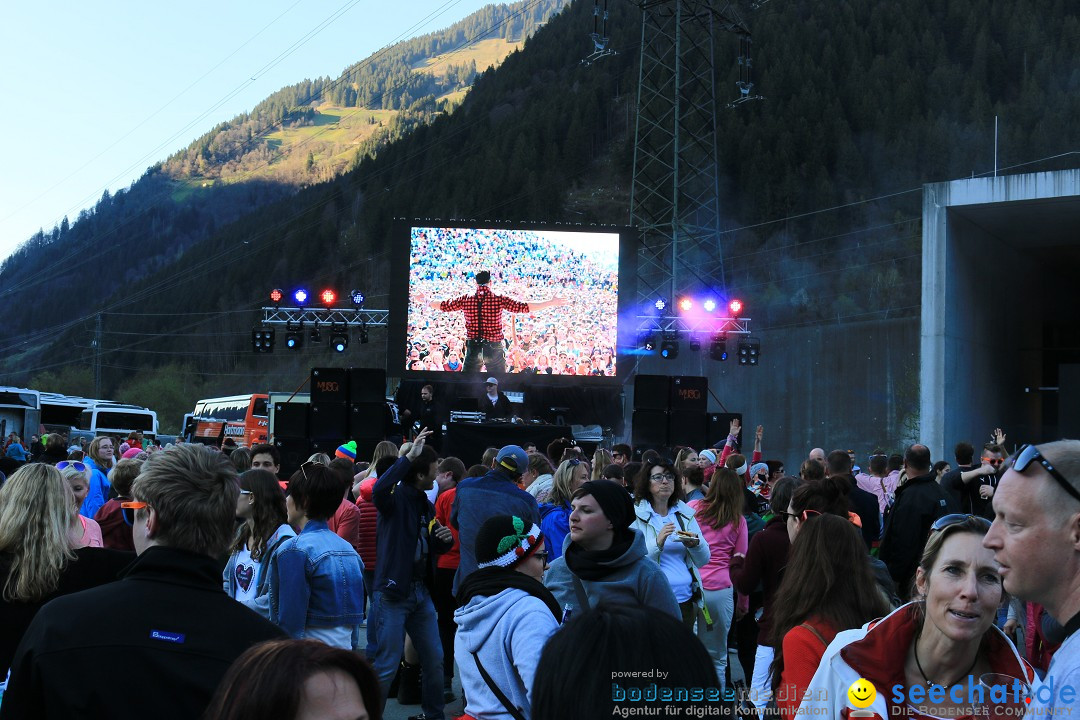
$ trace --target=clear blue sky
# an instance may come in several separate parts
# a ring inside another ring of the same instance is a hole
[[[0,97],[0,137],[4,142],[5,171],[0,177],[0,259],[40,228],[48,231],[66,214],[73,223],[80,210],[94,204],[106,188],[111,192],[127,187],[151,165],[190,143],[217,123],[234,117],[285,85],[320,76],[336,77],[343,69],[391,43],[444,28],[487,4],[504,4],[485,0],[226,0],[173,3],[115,1],[42,3],[12,0],[0,15]]]

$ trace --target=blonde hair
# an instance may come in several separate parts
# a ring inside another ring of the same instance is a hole
[[[687,458],[692,453],[696,455],[697,453],[692,447],[685,447],[680,449],[675,460],[675,468],[678,475],[685,470],[684,464]]]
[[[18,469],[0,489],[0,552],[9,553],[12,557],[7,579],[1,592],[5,601],[33,602],[42,599],[57,589],[62,572],[75,556],[68,534],[76,515],[73,493],[68,483],[54,466],[43,464],[28,464]]]
[[[564,460],[554,472],[551,489],[548,500],[552,504],[559,506],[570,503],[575,489],[572,485],[576,468],[583,461],[577,460]]]
[[[331,461],[330,457],[325,453],[314,453],[308,458],[306,462],[312,462],[326,466],[329,466]]]
[[[398,457],[398,446],[393,442],[384,440],[379,442],[374,449],[371,465],[372,469],[377,464],[379,460],[385,457]]]
[[[615,463],[611,452],[598,446],[593,456],[592,474],[591,479],[596,480],[603,479],[603,470],[609,465]]]

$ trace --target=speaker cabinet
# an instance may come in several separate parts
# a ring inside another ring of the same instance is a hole
[[[672,445],[682,445],[700,449],[706,446],[707,440],[707,433],[706,412],[697,410],[672,410],[669,414],[669,440]]]
[[[739,437],[740,444],[745,445],[749,441],[751,448],[753,443],[753,437],[747,435],[749,430],[742,422],[742,413],[712,413],[707,415],[706,438],[704,445],[709,447],[724,443],[729,432],[730,424],[733,419],[737,419],[744,425]]]
[[[668,414],[665,410],[637,410],[633,411],[632,444],[636,447],[643,445],[667,446],[668,442]]]
[[[354,403],[384,402],[386,389],[386,373],[384,369],[378,368],[350,368],[349,373],[349,402]]]
[[[299,469],[301,464],[307,460],[311,453],[311,443],[305,438],[276,438],[274,443],[280,455],[279,478],[287,480]]]
[[[275,403],[274,410],[274,436],[284,438],[306,438],[308,434],[308,415],[310,406],[306,403]]]
[[[695,410],[703,412],[707,411],[708,381],[707,377],[687,376],[678,376],[671,378],[670,389],[670,407],[671,411],[680,410]],[[698,447],[695,443],[692,447]]]
[[[335,403],[321,402],[319,403],[312,403],[310,413],[309,434],[310,440],[339,440],[345,438],[348,433],[348,406],[344,403]]]
[[[670,383],[670,377],[661,375],[636,375],[634,381],[634,410],[656,410],[665,411],[669,409]]]
[[[345,403],[349,401],[349,370],[345,368],[312,368],[310,379],[310,397],[312,404],[321,403]]]

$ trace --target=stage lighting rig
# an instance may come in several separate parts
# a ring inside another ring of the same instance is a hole
[[[665,359],[669,360],[677,358],[679,353],[679,342],[673,338],[663,339],[660,345],[660,356]]]
[[[760,356],[760,341],[754,338],[744,338],[739,341],[738,348],[738,360],[740,365],[758,365]]]
[[[330,346],[335,352],[342,353],[347,349],[349,342],[347,331],[347,326],[343,323],[333,323],[331,329],[329,341]]]
[[[321,336],[321,332],[318,321],[316,321],[314,326],[310,332],[309,337],[310,341],[314,344],[321,343],[322,338]]]
[[[303,345],[304,339],[303,322],[296,324],[287,321],[286,328],[286,347],[291,350],[300,349]]]
[[[258,353],[272,353],[275,340],[276,330],[265,328],[254,328],[252,331],[252,346],[254,351]]]
[[[275,288],[271,292],[269,297],[274,306],[277,307],[279,306],[284,296],[283,291],[279,289]]]
[[[732,299],[729,303],[729,308],[730,314],[734,317],[740,315],[744,307],[742,301],[738,299]]]
[[[305,289],[301,288],[294,291],[293,297],[296,302],[298,306],[303,306],[307,301],[309,297],[308,293]]]
[[[335,291],[328,288],[323,290],[320,295],[320,299],[323,305],[328,308],[332,307],[338,298]]]
[[[725,361],[728,359],[727,338],[722,335],[717,335],[713,340],[710,349],[710,356],[713,360],[720,361]]]
[[[363,292],[359,290],[352,290],[350,294],[351,299],[354,305],[358,306],[358,307],[363,305],[365,301],[365,296]]]

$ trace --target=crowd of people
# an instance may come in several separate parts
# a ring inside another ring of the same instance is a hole
[[[460,372],[464,369],[466,329],[462,313],[433,309],[431,301],[448,300],[475,292],[474,275],[483,268],[489,268],[493,292],[527,304],[556,295],[574,300],[555,309],[510,315],[505,321],[501,339],[506,345],[506,372],[565,375],[614,375],[618,294],[617,237],[610,249],[583,250],[572,247],[562,238],[539,231],[495,229],[413,228],[412,239],[406,369]]]
[[[970,718],[1013,715],[1066,716],[1080,701],[1080,440],[1010,448],[999,429],[976,460],[972,443],[958,442],[948,468],[935,464],[924,445],[868,453],[865,473],[851,451],[813,448],[790,475],[781,459],[763,460],[763,427],[757,427],[751,453],[742,452],[740,424],[733,420],[727,439],[711,448],[598,448],[591,455],[569,440],[489,448],[473,468],[435,451],[426,428],[401,446],[382,441],[368,463],[350,442],[311,457],[286,478],[275,446],[227,449],[187,444],[162,448],[139,437],[100,437],[57,454],[62,437],[47,437],[0,485],[0,668],[9,669],[0,700],[0,718],[168,718],[381,718],[388,698],[421,708],[413,720],[595,718],[622,715],[785,717]]]

